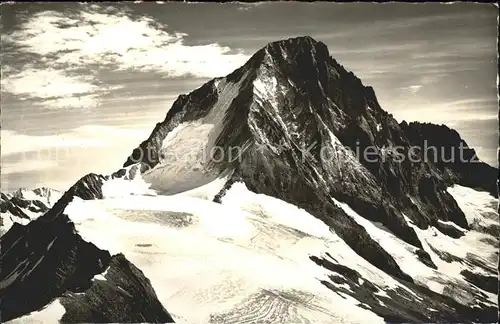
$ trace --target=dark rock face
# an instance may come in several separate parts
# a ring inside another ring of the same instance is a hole
[[[112,177],[91,173],[84,176],[76,182],[73,186],[69,188],[47,213],[42,217],[46,221],[50,221],[60,216],[69,203],[73,200],[74,197],[78,197],[84,200],[101,199],[103,198],[102,187],[105,181],[110,179]]]
[[[102,186],[105,181],[110,177],[97,174],[91,173],[84,176],[71,187],[66,193],[74,197],[79,197],[84,200],[101,199],[103,198],[102,190]]]
[[[224,185],[222,189],[214,196],[213,201],[213,202],[220,203],[218,204],[222,203],[222,199],[234,183],[237,182],[237,178],[233,176],[224,184]]]
[[[27,200],[13,196],[10,200],[11,203],[22,208],[25,208],[31,211],[36,212],[44,212],[48,210],[49,209],[43,202],[36,200]]]
[[[64,213],[66,206],[77,196],[83,199],[102,199],[102,183],[108,178],[90,173],[81,179],[65,193],[59,201],[44,215],[25,226],[15,223],[7,233],[0,238],[1,249],[0,254],[0,300],[2,307],[2,320],[7,321],[37,310],[59,297],[66,310],[62,322],[173,322],[171,317],[158,300],[149,280],[145,278],[142,272],[125,259],[123,255],[112,256],[107,252],[82,239],[76,231],[74,225]],[[97,282],[91,278],[104,271],[108,267],[107,282]]]
[[[399,287],[384,289],[384,296],[373,294],[381,290],[356,271],[337,263],[331,256],[327,254],[327,258],[321,258],[314,256],[310,257],[313,262],[331,271],[330,280],[335,283],[346,284],[350,289],[334,285],[328,281],[322,281],[324,285],[336,293],[340,292],[353,297],[366,305],[369,309],[389,322],[396,323],[405,323],[412,322],[416,323],[467,322],[493,322],[496,315],[496,310],[493,306],[484,309],[473,307],[469,308],[457,302],[453,299],[436,293],[426,288],[407,281],[399,281],[405,286],[411,290],[413,294]]]
[[[82,295],[78,295],[71,292],[66,293],[61,299],[61,304],[67,309],[62,319],[63,323],[142,323],[146,322],[163,323],[173,323],[174,321],[158,300],[149,280],[145,278],[143,273],[126,259],[121,253],[112,257],[104,279],[94,279],[91,287]]]
[[[498,293],[499,281],[498,277],[485,275],[474,273],[468,270],[464,270],[460,272],[468,280],[475,285],[485,290],[494,294]]]
[[[428,253],[424,250],[422,249],[418,249],[416,252],[417,255],[419,260],[423,263],[427,265],[429,267],[433,269],[438,269],[438,268],[432,260],[432,259]]]
[[[91,284],[90,280],[94,275],[103,271],[105,266],[109,263],[110,257],[108,252],[100,250],[90,243],[83,241],[75,231],[74,226],[67,217],[61,215],[49,223],[44,222],[43,217],[30,223],[26,226],[15,224],[0,240],[2,250],[0,255],[2,264],[0,279],[2,283],[0,294],[2,306],[2,320],[9,320],[39,309],[66,291],[81,292],[89,288]]]
[[[412,122],[410,123],[402,122],[401,127],[411,144],[422,148],[422,156],[428,160],[433,161],[435,166],[442,174],[444,179],[448,182],[461,184],[462,185],[487,191],[496,198],[498,194],[497,181],[499,174],[497,169],[479,160],[474,149],[469,147],[456,131],[444,125],[437,125],[429,123]]]
[[[451,225],[445,224],[438,222],[431,224],[435,227],[442,233],[451,237],[455,238],[459,238],[465,235],[464,232]]]

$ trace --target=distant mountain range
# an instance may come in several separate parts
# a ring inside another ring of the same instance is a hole
[[[53,205],[63,195],[59,191],[47,188],[37,188],[33,190],[27,189],[19,189],[11,193],[7,194],[0,193],[0,208],[2,215],[1,219],[0,230],[2,235],[15,223],[19,223],[25,225],[32,220],[37,218],[50,209]]]

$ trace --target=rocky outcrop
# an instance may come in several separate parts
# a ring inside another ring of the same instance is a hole
[[[102,187],[105,181],[111,177],[92,173],[86,175],[76,182],[64,195],[75,197],[79,197],[85,200],[99,199],[103,199]]]
[[[486,291],[490,292],[494,294],[498,293],[498,288],[500,283],[498,277],[496,276],[474,273],[468,270],[464,270],[460,272],[465,278],[473,284],[481,288]]]
[[[450,183],[457,183],[461,185],[484,190],[488,192],[495,197],[499,196],[497,185],[499,174],[497,169],[481,161],[478,157],[475,150],[467,145],[466,141],[460,137],[459,133],[455,130],[451,129],[445,125],[437,125],[430,123],[410,122],[412,123],[403,122],[400,124],[404,133],[407,137],[412,145],[422,148],[422,155],[426,160],[433,161],[435,166],[442,174],[444,179]]]
[[[60,300],[66,311],[61,321],[65,323],[143,323],[147,322],[154,323],[174,323],[173,319],[158,300],[156,294],[149,281],[140,270],[127,260],[123,254],[112,256],[105,274],[94,278],[91,286],[82,294],[67,292]]]

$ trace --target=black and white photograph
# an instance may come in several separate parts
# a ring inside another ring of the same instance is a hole
[[[499,107],[498,82],[498,5],[490,3],[320,2],[277,1],[243,2],[130,1],[126,2],[7,2],[0,4],[0,55],[1,71],[0,322],[9,324],[104,323],[255,324],[496,323],[499,319],[499,251],[500,229],[498,197]]]

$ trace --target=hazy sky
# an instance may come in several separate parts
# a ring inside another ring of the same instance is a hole
[[[164,117],[171,104],[179,94],[189,92],[213,77],[226,75],[242,64],[257,50],[269,42],[294,36],[309,35],[327,44],[332,55],[366,84],[374,87],[382,107],[399,119],[429,121],[446,124],[457,129],[469,144],[476,148],[484,161],[496,166],[496,151],[498,144],[498,107],[496,77],[497,8],[489,4],[364,4],[306,3],[279,2],[250,4],[138,3],[100,5],[96,4],[60,3],[1,5],[1,114],[1,190],[44,185],[64,190],[87,172],[103,173],[116,171],[130,153]]]

